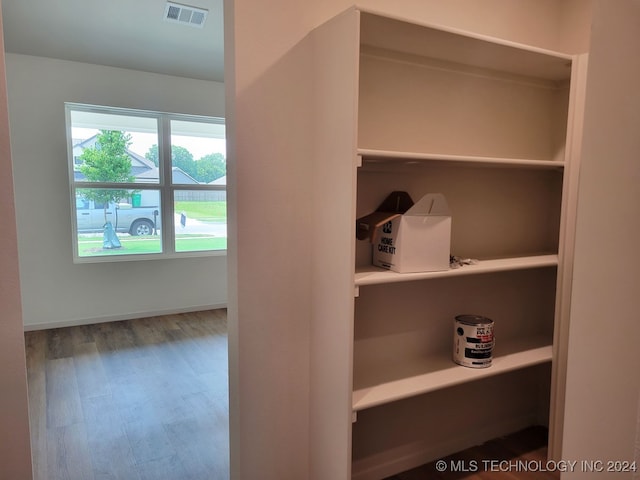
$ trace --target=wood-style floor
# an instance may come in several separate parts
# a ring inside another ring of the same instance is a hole
[[[35,480],[223,480],[229,478],[228,449],[228,377],[226,311],[222,310],[208,311],[26,333],[30,417]]]
[[[555,464],[547,462],[547,429],[542,427],[532,427],[511,435],[493,440],[480,445],[411,470],[388,478],[385,480],[489,480],[558,480],[561,476]]]

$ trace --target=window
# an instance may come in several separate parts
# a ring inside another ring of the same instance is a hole
[[[72,214],[74,259],[78,262],[129,260],[147,258],[213,255],[226,253],[226,156],[224,119],[74,104],[66,104],[66,110]]]

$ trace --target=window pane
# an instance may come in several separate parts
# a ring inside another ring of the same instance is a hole
[[[225,124],[170,120],[171,134],[172,183],[181,185],[196,184],[207,184],[220,179],[226,175],[226,151]]]
[[[91,188],[91,189],[76,189],[76,201],[77,249],[79,257],[162,253],[162,246],[160,232],[161,225],[160,198],[160,190],[124,190]]]
[[[185,252],[215,250],[226,250],[227,246],[226,211],[226,194],[225,190],[211,191],[175,190],[174,195],[175,241],[175,252]]]
[[[158,120],[154,118],[102,113],[90,111],[70,110],[73,153],[74,180],[78,182],[84,181],[118,183],[159,183],[158,156]]]
[[[227,245],[226,222],[226,146],[224,119],[75,104],[66,104],[70,148],[69,163],[72,194],[76,197],[71,211],[77,229],[74,233],[75,260],[89,261],[124,260],[137,260],[139,254],[149,254],[143,258],[157,258],[158,254],[171,256],[175,253],[225,251]],[[176,239],[173,245],[163,245],[163,240]],[[162,232],[160,224],[175,230]],[[136,255],[136,258],[121,258],[127,255]]]

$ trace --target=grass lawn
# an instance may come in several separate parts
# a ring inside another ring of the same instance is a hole
[[[122,248],[112,249],[103,249],[103,238],[101,234],[86,236],[79,236],[78,241],[78,253],[79,257],[146,254],[162,253],[160,236],[131,236],[122,234],[118,235]],[[193,219],[205,223],[226,223],[227,216],[226,211],[226,201],[175,201],[175,210],[177,214],[184,213],[188,219]],[[190,234],[176,234],[176,252],[190,252],[212,250],[227,250],[227,238],[208,234],[194,233]]]
[[[176,251],[179,252],[200,251],[205,250],[225,250],[227,247],[227,237],[215,237],[208,235],[178,235],[176,238]]]
[[[175,210],[176,214],[185,213],[187,217],[204,222],[226,222],[227,216],[226,205],[226,201],[175,201]]]
[[[112,255],[123,255],[161,253],[161,241],[159,236],[143,236],[139,237],[119,236],[121,248],[113,249],[103,249],[103,242],[102,235],[81,237],[78,240],[78,253],[80,257]],[[224,250],[227,246],[227,239],[223,237],[215,237],[208,235],[178,235],[176,238],[176,252],[185,252],[209,250]]]

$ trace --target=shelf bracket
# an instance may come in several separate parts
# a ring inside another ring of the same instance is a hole
[[[357,421],[357,412],[358,411],[354,410],[352,412],[352,423],[356,423]]]
[[[356,167],[362,167],[363,164],[362,155],[356,155],[355,164]]]
[[[354,289],[354,296],[355,298],[359,297],[359,286],[355,286]]]

